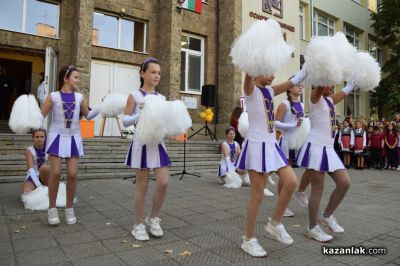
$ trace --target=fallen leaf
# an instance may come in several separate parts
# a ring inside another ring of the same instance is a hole
[[[169,254],[173,253],[173,250],[168,249],[164,251],[164,253]]]
[[[121,240],[121,243],[127,243],[129,241],[125,240]]]
[[[182,256],[190,256],[193,254],[189,251],[186,250],[182,253],[179,254]]]
[[[26,229],[26,226],[22,225],[21,228],[22,229]]]
[[[20,233],[20,230],[15,230],[14,233],[16,233],[16,234]]]
[[[107,226],[111,225],[111,222],[106,222],[105,225],[107,225]]]
[[[300,227],[300,225],[296,224],[294,224],[293,227]]]
[[[89,199],[93,199],[93,196],[89,196]]]
[[[137,244],[132,244],[133,249],[134,248],[138,248],[142,246],[138,244]]]

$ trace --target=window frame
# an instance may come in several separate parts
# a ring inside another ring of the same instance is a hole
[[[361,90],[359,89],[355,89],[357,90],[353,90],[349,95],[352,95],[353,97],[353,114],[352,112],[353,117],[358,117],[360,116],[361,102]],[[344,108],[345,109],[344,114],[347,115],[348,99],[350,97],[345,97],[345,101]],[[358,104],[357,102],[358,99]]]
[[[197,51],[187,48],[183,48],[181,45],[181,53],[185,52],[185,81],[185,86],[184,90],[179,89],[181,93],[200,95],[202,94],[202,87],[204,84],[204,79],[205,67],[204,63],[205,59],[205,38],[200,36],[191,34],[184,32],[181,34],[181,38],[183,36],[200,40],[201,44],[201,51]],[[189,55],[200,56],[200,64],[201,62],[200,71],[200,91],[196,91],[188,89],[188,74],[189,76],[188,67],[189,66],[188,61]],[[182,64],[181,67],[182,69]]]
[[[94,26],[94,17],[96,13],[106,16],[112,17],[117,19],[118,24],[117,27],[117,47],[112,47],[106,46],[99,44],[93,44],[93,39],[92,41],[92,45],[96,47],[100,47],[119,50],[124,51],[139,53],[147,53],[147,21],[130,18],[123,17],[98,10],[94,10],[93,13],[92,31],[95,27]],[[121,44],[121,36],[122,20],[125,20],[133,23],[133,41],[132,45],[133,49],[131,50],[120,48]],[[143,43],[143,51],[136,51],[134,47],[135,39],[135,30],[136,22],[142,23],[144,24]]]
[[[60,19],[61,3],[57,1],[47,0],[41,0],[39,1],[45,3],[49,4],[56,5],[58,10],[57,17],[57,21],[56,36],[54,37],[45,36],[32,33],[28,32],[26,32],[27,10],[27,1],[30,1],[28,0],[21,0],[22,2],[21,26],[21,30],[16,30],[4,28],[0,27],[0,30],[2,30],[14,32],[35,36],[46,38],[57,39],[59,39],[60,29]]]
[[[313,19],[315,24],[313,28],[314,31],[313,36],[332,36],[336,33],[336,28],[335,30],[336,24],[335,20],[327,16],[322,15],[315,11],[314,12],[314,19]],[[318,24],[321,24],[327,27],[328,33],[328,35],[318,35]],[[327,20],[327,23],[324,23],[318,20],[319,17],[328,19]],[[329,33],[331,28],[332,31],[333,29],[333,34],[331,35]],[[330,25],[330,22],[332,22],[332,25]]]
[[[305,40],[305,21],[304,10],[304,6],[300,5],[299,8],[299,18],[302,24],[302,30],[300,32],[300,38],[301,40]],[[300,26],[299,28],[301,28]]]
[[[346,37],[349,36],[353,39],[353,46],[357,48],[358,49],[360,49],[360,34],[357,30],[350,26],[345,25],[344,29],[344,33]],[[356,46],[356,45],[356,40],[358,44],[358,46]],[[350,34],[349,32],[350,31],[354,34]]]

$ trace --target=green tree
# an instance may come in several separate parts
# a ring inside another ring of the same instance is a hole
[[[379,117],[382,117],[383,108],[384,104],[389,112],[400,111],[400,33],[400,0],[382,0],[378,2],[378,13],[372,13],[371,18],[373,22],[372,27],[378,39],[378,44],[389,47],[391,51],[390,52],[389,60],[385,62],[382,68],[382,72],[384,73],[383,78],[379,86],[374,93],[378,100],[378,113]]]

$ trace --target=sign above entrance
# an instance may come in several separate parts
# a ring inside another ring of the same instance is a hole
[[[283,18],[283,8],[282,1],[284,0],[262,0],[262,11],[280,18]],[[272,12],[276,10],[280,13]]]

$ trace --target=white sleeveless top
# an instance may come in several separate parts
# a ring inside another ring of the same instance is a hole
[[[334,136],[332,137],[331,121],[330,110],[326,100],[330,101],[333,104],[331,97],[327,97],[326,99],[322,96],[318,103],[313,104],[309,98],[309,114],[311,125],[311,129],[306,141],[313,143],[328,145],[333,145],[334,141]]]
[[[290,124],[294,124],[297,123],[297,116],[292,112],[291,107],[289,100],[288,101],[287,99],[282,102],[286,105],[286,111],[284,115],[283,120],[282,122]],[[282,129],[282,135],[285,136],[290,136],[296,128],[296,127],[294,128]],[[300,103],[304,114],[304,107],[303,103],[299,102]]]
[[[26,148],[31,152],[32,156],[33,163],[33,167],[37,173],[39,171],[39,167],[37,161],[37,154],[35,149],[33,145]],[[49,154],[45,153],[45,158],[44,163],[47,163],[48,161],[48,155]]]
[[[261,89],[255,86],[253,91],[250,96],[245,96],[246,105],[249,119],[249,127],[248,132],[246,138],[251,141],[263,142],[276,143],[275,125],[272,129],[272,132],[269,131],[268,121],[266,113],[265,103],[263,93],[262,94]],[[267,87],[263,90],[268,90],[273,102],[274,95],[274,91],[271,87]],[[272,107],[272,112],[274,111]]]
[[[52,121],[49,129],[49,133],[55,133],[65,135],[75,135],[80,134],[80,122],[79,124],[80,116],[80,106],[83,99],[83,95],[77,92],[73,92],[75,95],[75,110],[73,115],[71,124],[70,128],[66,128],[65,124],[65,120],[62,101],[61,99],[61,95],[60,91],[51,93],[52,101]]]

